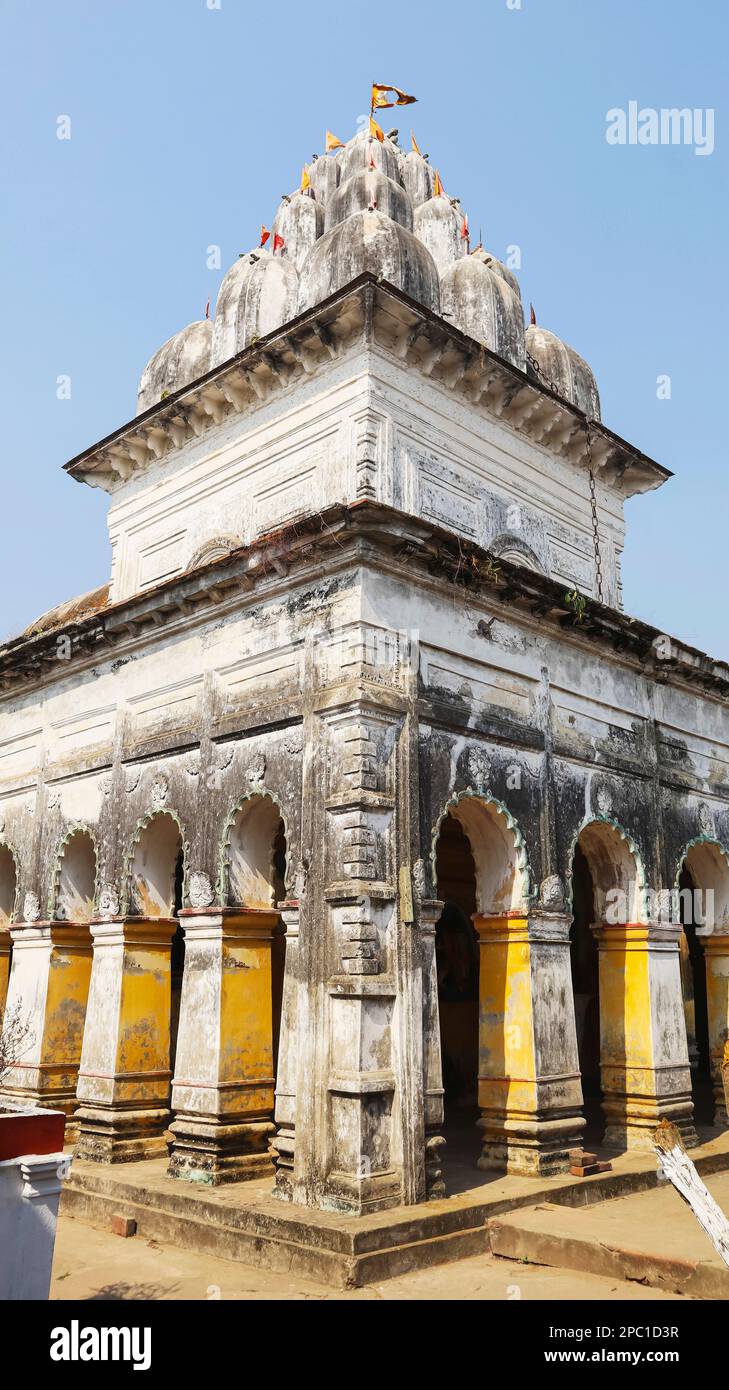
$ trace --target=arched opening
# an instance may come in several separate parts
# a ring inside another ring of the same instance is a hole
[[[454,1190],[454,1176],[460,1165],[464,1170],[464,1180],[473,1183],[473,1168],[482,1146],[488,1147],[489,1129],[502,1124],[510,1070],[520,1064],[508,1051],[506,1036],[513,1004],[508,978],[506,935],[499,928],[525,911],[528,883],[526,863],[507,815],[495,804],[467,795],[452,804],[440,822],[435,848],[435,874],[438,898],[445,903],[435,932],[436,964],[446,1147],[444,1158],[449,1192]]]
[[[707,965],[714,966],[714,933],[724,934],[729,928],[729,862],[720,844],[710,841],[700,841],[690,846],[682,862],[677,881],[679,914],[682,927],[681,940],[681,975],[695,1117],[699,1124],[710,1125],[715,1117],[715,1093],[721,1090],[720,1059],[727,1036],[726,1019],[722,1028],[724,1009],[719,1005],[719,1029],[711,1025]],[[721,978],[720,967],[714,972]],[[712,1062],[712,1044],[715,1055]]]
[[[254,794],[244,800],[234,814],[229,828],[226,863],[227,901],[230,906],[263,909],[275,908],[287,898],[285,884],[287,849],[285,826],[278,804],[268,794]],[[271,999],[274,1076],[277,1069],[285,963],[285,925],[280,916],[271,939]]]
[[[591,929],[596,921],[593,883],[587,858],[579,843],[575,847],[572,869],[572,896],[573,920],[570,932],[570,956],[578,1052],[586,1122],[585,1139],[587,1144],[600,1142],[604,1133],[604,1121],[601,1108],[600,1057],[599,965],[597,943]]]
[[[136,840],[132,857],[129,890],[131,914],[151,918],[177,918],[183,903],[184,879],[184,851],[180,827],[174,816],[167,812],[158,812],[149,817]],[[171,943],[170,1052],[170,1066],[174,1075],[184,964],[184,932],[178,921]]]
[[[71,833],[63,844],[59,859],[54,908],[54,917],[59,920],[79,922],[88,922],[93,915],[96,874],[96,849],[92,835],[80,827]]]
[[[611,1070],[611,1082],[620,1070],[616,1059],[626,1062],[626,1035],[630,982],[627,969],[625,929],[642,921],[643,871],[625,835],[609,821],[594,820],[582,828],[574,849],[572,864],[572,925],[570,931],[570,954],[578,1051],[586,1125],[584,1137],[587,1146],[600,1144],[606,1136],[605,1097],[605,1069],[609,1058],[616,1064]],[[603,940],[619,949],[610,955],[610,971],[603,970],[601,980],[600,949],[594,928],[615,934]]]
[[[11,963],[12,948],[10,929],[13,921],[17,894],[17,873],[14,855],[6,843],[0,843],[0,1023],[5,1008]]]
[[[0,928],[9,927],[13,921],[17,890],[17,873],[14,855],[7,844],[0,843]]]

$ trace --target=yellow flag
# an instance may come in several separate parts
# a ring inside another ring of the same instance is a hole
[[[418,145],[414,135],[414,133],[411,129],[411,146],[413,151],[420,155],[422,155]]]
[[[436,170],[434,179],[433,194],[434,197],[443,196],[445,192],[438,170]]]
[[[304,166],[302,170],[301,181],[301,192],[305,191],[309,188],[311,183],[308,166]]]
[[[417,98],[407,94],[393,86],[382,84],[373,84],[371,108],[386,108],[398,105],[407,105],[415,102]],[[395,93],[395,101],[388,100],[388,94]]]
[[[384,142],[385,136],[383,131],[374,119],[370,117],[369,125],[370,135],[375,138],[380,142]]]
[[[326,133],[326,153],[337,148],[344,148],[343,142],[340,141],[331,131],[327,130]]]

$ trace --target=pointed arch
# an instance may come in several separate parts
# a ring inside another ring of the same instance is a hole
[[[49,919],[77,921],[88,921],[93,915],[98,892],[98,868],[99,860],[96,838],[90,827],[84,822],[74,822],[67,826],[54,854],[47,910]]]
[[[713,891],[713,927],[723,931],[729,928],[729,850],[712,836],[701,835],[689,841],[679,856],[674,877],[674,887],[678,892],[683,868],[687,867],[697,888],[702,892]]]
[[[17,918],[17,912],[19,888],[18,855],[11,843],[4,838],[0,838],[0,927],[9,927]]]
[[[643,857],[637,843],[626,829],[614,818],[600,814],[586,816],[573,838],[568,855],[568,907],[571,912],[573,907],[572,868],[578,843],[587,860],[593,882],[595,917],[597,924],[606,920],[608,893],[619,891],[625,895],[628,920],[632,922],[645,922],[647,918],[647,881]]]
[[[276,850],[281,828],[286,848],[282,879],[287,880],[290,860],[289,837],[283,807],[277,795],[261,784],[239,798],[231,806],[225,820],[220,845],[217,891],[221,905],[242,904],[249,906],[271,907],[275,904]]]
[[[438,818],[431,843],[431,869],[434,883],[437,876],[436,859],[438,839],[443,821],[449,814],[460,824],[471,846],[476,874],[476,899],[478,912],[485,916],[522,911],[532,896],[532,879],[524,837],[516,821],[504,803],[487,793],[479,794],[468,790],[450,798]]]
[[[177,812],[170,808],[160,807],[149,812],[137,822],[124,867],[124,914],[154,917],[174,916],[178,865],[181,859],[182,875],[181,895],[186,896],[189,862],[189,846],[182,821]]]

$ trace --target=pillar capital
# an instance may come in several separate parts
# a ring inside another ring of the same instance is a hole
[[[179,919],[187,940],[196,939],[265,941],[270,939],[282,916],[277,909],[263,909],[234,906],[199,909],[193,908],[180,910]]]
[[[644,923],[602,923],[592,925],[591,930],[597,942],[599,950],[606,951],[614,950],[623,952],[635,950],[642,951],[648,948],[657,949],[661,948],[677,952],[682,929],[680,924],[671,924],[658,921],[651,921]]]

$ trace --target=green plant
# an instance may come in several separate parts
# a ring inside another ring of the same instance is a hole
[[[584,619],[587,609],[587,598],[576,589],[566,592],[564,597],[566,605],[573,614],[575,623],[581,623]]]

